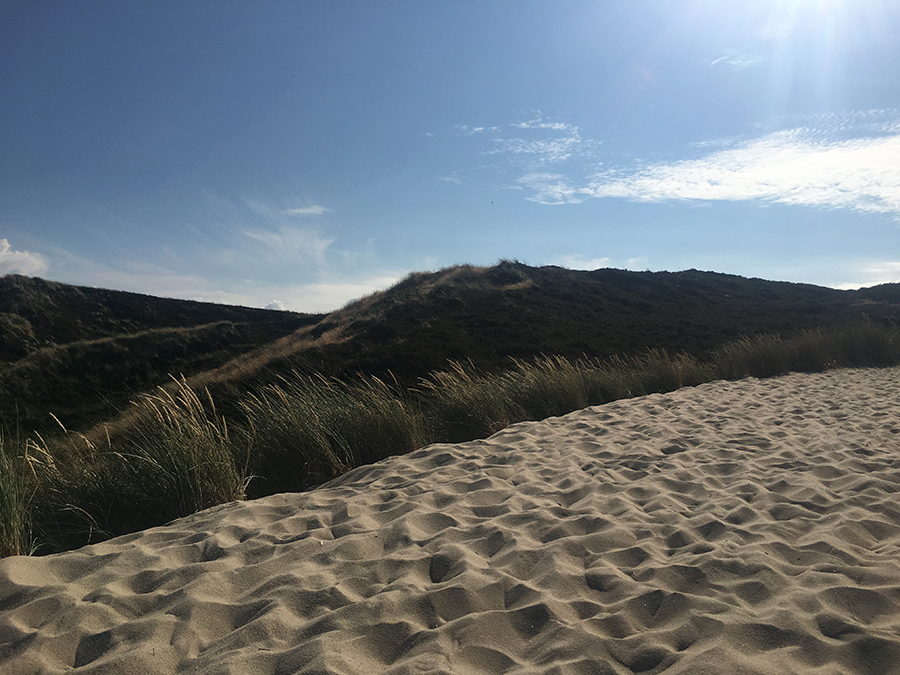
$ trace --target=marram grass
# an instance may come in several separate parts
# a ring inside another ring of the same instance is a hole
[[[173,509],[173,517],[183,516],[214,505],[244,499],[247,482],[245,467],[247,453],[232,443],[225,420],[217,414],[211,397],[207,394],[207,406],[183,379],[176,380],[174,390],[160,388],[156,394],[142,397],[137,404],[145,410],[126,447],[128,463],[141,476],[150,476],[143,497],[149,501],[156,501]]]
[[[30,505],[32,494],[32,487],[28,479],[27,458],[17,453],[13,447],[0,435],[0,557],[28,554],[32,552],[31,518]]]
[[[278,492],[306,489],[360,465],[410,451],[432,442],[458,442],[486,436],[512,423],[563,414],[584,407],[723,378],[764,377],[795,371],[815,371],[848,366],[887,366],[900,364],[900,329],[865,323],[840,329],[807,331],[790,338],[766,335],[743,339],[725,346],[703,364],[690,357],[653,350],[639,358],[579,359],[547,356],[529,361],[512,361],[507,371],[486,374],[469,363],[452,363],[406,390],[394,381],[365,376],[347,380],[295,373],[245,395],[228,425],[207,393],[199,395],[182,379],[137,400],[131,428],[98,444],[71,433],[47,444],[40,436],[21,445],[0,445],[0,556],[63,550],[159,524],[220,503]]]

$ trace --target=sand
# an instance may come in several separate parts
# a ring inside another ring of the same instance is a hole
[[[900,674],[900,368],[796,374],[774,379],[713,383],[587,409],[566,416],[512,426],[484,441],[437,445],[362,468],[312,491],[220,506],[160,527],[60,555],[0,560],[0,673],[374,673],[731,674]]]

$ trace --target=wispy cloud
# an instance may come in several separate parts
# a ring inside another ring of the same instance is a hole
[[[539,117],[529,121],[514,123],[511,126],[522,129],[549,129],[558,131],[571,132],[577,133],[578,129],[574,126],[563,122],[546,122],[540,117]]]
[[[597,171],[583,179],[559,171],[531,170],[519,177],[515,183],[529,192],[527,199],[544,204],[574,204],[593,198],[617,197],[639,202],[686,201],[752,201],[891,214],[900,217],[900,125],[895,111],[861,111],[808,120],[808,126],[772,132],[751,140],[728,139],[692,145],[694,150],[704,152],[701,156],[684,160]]]
[[[900,214],[900,135],[832,142],[814,139],[804,130],[790,130],[780,132],[696,159],[650,165],[634,172],[608,171],[598,173],[582,188],[555,185],[552,190],[545,185],[534,195],[550,203],[578,202],[590,197],[620,197],[636,201],[697,200],[718,200],[735,201],[758,200],[786,204],[849,209],[864,212]]]
[[[532,172],[524,175],[517,179],[518,187],[529,190],[532,194],[525,199],[543,204],[552,205],[579,203],[593,196],[587,187],[575,187],[568,177],[560,173]]]
[[[481,152],[484,156],[506,156],[511,165],[533,172],[546,170],[542,167],[561,164],[575,158],[589,158],[599,142],[583,137],[579,127],[566,122],[547,120],[536,110],[532,119],[511,123],[502,128],[498,126],[480,126],[458,125],[454,128],[468,136],[482,135],[490,139],[491,147]],[[456,174],[451,173],[439,179],[455,183]]]
[[[462,181],[458,173],[454,171],[447,175],[439,176],[438,179],[443,182],[448,182],[453,183],[457,185],[461,185]]]
[[[531,120],[510,124],[514,128],[535,133],[524,136],[510,138],[498,137],[493,139],[494,147],[484,153],[489,155],[507,154],[517,158],[524,164],[533,168],[564,162],[576,156],[588,156],[597,143],[589,139],[584,139],[577,126],[562,122],[549,122],[539,116]]]
[[[282,226],[275,230],[248,230],[244,232],[245,236],[262,243],[264,247],[264,253],[271,261],[295,264],[311,261],[322,267],[326,266],[325,254],[329,246],[333,243],[333,239],[321,237],[317,232],[309,228],[302,228],[290,226]]]
[[[486,155],[507,155],[509,165],[519,171],[504,187],[523,191],[526,200],[548,205],[577,204],[589,199],[616,197],[639,202],[679,201],[684,202],[751,201],[890,214],[900,219],[900,129],[900,111],[893,109],[844,111],[788,119],[776,118],[758,126],[757,138],[733,137],[695,142],[685,148],[690,159],[607,168],[596,161],[599,141],[583,137],[577,125],[544,119],[539,113],[529,120],[512,123],[507,127],[523,132],[512,137],[496,133],[490,137],[493,147],[481,152]],[[755,58],[726,55],[722,59],[742,59],[756,62]]]
[[[26,251],[14,251],[6,238],[0,239],[0,274],[11,274],[16,273],[30,276],[43,274],[48,270],[49,266],[46,259],[42,255]]]
[[[896,134],[900,133],[900,109],[887,109],[847,110],[791,116],[789,119],[779,115],[771,119],[768,125],[760,125],[760,129],[777,130],[787,127],[801,131],[809,137],[837,139],[851,137],[859,138],[868,136]]]
[[[330,209],[320,205],[311,205],[302,207],[285,209],[281,212],[287,215],[294,216],[321,215],[332,211]]]
[[[737,71],[760,65],[766,62],[765,58],[761,56],[748,54],[742,54],[728,53],[713,60],[709,65],[713,67],[727,67]]]
[[[472,126],[464,124],[462,125],[456,125],[455,128],[467,135],[472,135],[486,133],[499,132],[499,127],[495,126]]]
[[[321,205],[314,204],[296,207],[282,208],[276,206],[271,202],[263,199],[247,197],[245,196],[242,201],[250,210],[256,214],[270,219],[274,219],[283,216],[310,216],[321,215],[332,211],[330,209]]]
[[[582,139],[577,133],[558,138],[546,139],[503,138],[493,139],[496,147],[485,154],[501,154],[506,153],[518,156],[530,163],[535,163],[537,166],[562,162],[571,158],[580,148]]]

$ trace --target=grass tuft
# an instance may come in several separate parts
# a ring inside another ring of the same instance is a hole
[[[174,390],[160,387],[155,395],[145,395],[136,403],[145,412],[126,446],[126,453],[122,453],[127,469],[135,473],[132,487],[137,489],[141,502],[155,505],[160,511],[168,510],[175,519],[218,504],[244,499],[248,480],[244,466],[238,461],[241,454],[246,463],[247,453],[240,453],[231,441],[225,419],[218,415],[211,397],[207,394],[207,408],[196,393],[182,380],[174,380]]]
[[[256,479],[251,485],[251,495],[257,495],[299,490],[333,478],[356,466],[376,461],[393,454],[401,454],[419,448],[427,441],[422,416],[412,401],[404,400],[396,383],[388,384],[375,377],[362,377],[350,382],[314,375],[303,375],[295,371],[292,375],[247,397],[240,405],[247,420],[246,430],[251,456],[250,467]]]
[[[762,378],[785,374],[792,371],[803,372],[814,372],[841,367],[885,367],[900,363],[900,329],[894,326],[885,327],[866,322],[841,328],[807,330],[794,337],[786,338],[776,335],[763,335],[739,340],[720,349],[713,361],[719,376],[728,379],[737,379],[750,376]]]
[[[131,426],[102,442],[67,432],[48,443],[39,435],[19,446],[0,445],[0,555],[30,553],[37,541],[42,552],[63,550],[159,524],[220,503],[279,492],[300,490],[330,479],[354,467],[413,450],[432,442],[461,442],[487,436],[512,423],[548,417],[623,398],[668,391],[721,378],[766,377],[794,371],[808,372],[836,368],[900,365],[900,329],[866,322],[840,329],[813,329],[785,339],[772,334],[743,339],[721,348],[707,364],[686,355],[651,349],[641,357],[600,359],[545,356],[532,360],[514,360],[499,374],[479,370],[470,362],[455,362],[421,380],[414,389],[405,389],[395,380],[360,375],[350,381],[294,372],[275,383],[254,390],[233,406],[236,423],[230,430],[207,391],[201,397],[182,379],[136,400]]]
[[[445,442],[456,442],[485,437],[503,428],[515,420],[510,415],[510,405],[502,388],[489,376],[481,372],[471,363],[450,362],[450,369],[433,373],[421,381],[413,393],[419,395],[435,436]]]
[[[33,491],[33,484],[28,480],[27,461],[24,454],[19,454],[0,434],[0,557],[30,554],[33,550],[30,507]]]

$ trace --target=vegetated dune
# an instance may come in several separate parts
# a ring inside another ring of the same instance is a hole
[[[314,490],[215,507],[169,524],[61,555],[0,560],[0,672],[126,673],[511,673],[872,674],[900,673],[900,533],[900,367],[717,382],[608,404],[537,422],[518,423],[483,441],[436,445],[357,469]]]
[[[230,405],[258,385],[274,382],[293,369],[349,378],[360,372],[412,384],[454,360],[497,371],[510,366],[510,358],[529,359],[542,355],[606,357],[640,356],[650,349],[665,349],[669,354],[686,353],[703,361],[725,344],[745,336],[773,333],[788,337],[813,328],[833,328],[866,321],[889,326],[900,313],[900,284],[850,291],[692,270],[681,272],[637,272],[609,269],[581,271],[503,261],[492,267],[457,265],[432,273],[413,273],[393,286],[325,315],[306,315],[159,298],[137,294],[73,286],[13,275],[0,277],[0,426],[48,435],[60,431],[53,415],[71,431],[84,431],[113,419],[135,398],[183,374],[196,391],[208,387],[229,417],[235,410]]]
[[[321,316],[162,298],[133,293],[76,286],[16,275],[0,276],[0,427],[9,434],[59,431],[55,417],[71,430],[83,430],[128,408],[129,400],[170,381],[170,375],[191,375],[217,367],[239,355],[268,344],[305,325],[319,321]]]
[[[380,376],[388,371],[408,383],[446,366],[448,360],[472,361],[479,367],[491,369],[507,368],[510,358],[527,359],[547,354],[576,358],[584,354],[592,357],[637,356],[651,349],[664,349],[673,354],[683,352],[703,360],[723,345],[740,338],[769,332],[788,336],[817,327],[835,327],[866,320],[891,323],[900,313],[900,284],[848,292],[805,284],[770,281],[695,270],[680,272],[635,272],[611,269],[584,271],[551,267],[534,267],[506,260],[492,267],[454,266],[432,273],[413,273],[389,289],[361,299],[284,338],[197,378],[203,385],[246,378],[271,379],[295,366],[328,375],[346,376],[359,371]]]

